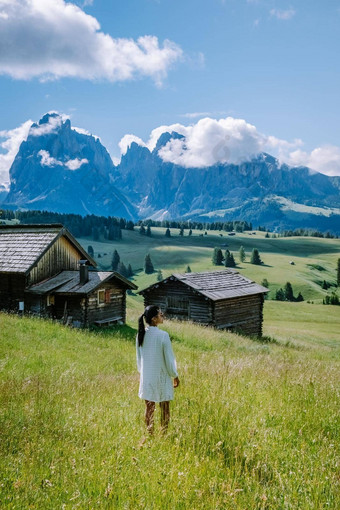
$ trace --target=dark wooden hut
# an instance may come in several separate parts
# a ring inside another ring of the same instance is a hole
[[[30,310],[41,315],[49,315],[57,319],[79,326],[87,326],[92,324],[100,326],[109,325],[116,323],[126,323],[126,289],[138,289],[135,285],[118,273],[114,272],[106,272],[88,271],[85,261],[81,261],[80,271],[64,271],[49,279],[28,288],[26,294],[30,303]]]
[[[145,307],[152,304],[159,305],[169,318],[175,318],[197,322],[206,325],[212,325],[219,329],[226,329],[239,331],[245,334],[258,336],[262,335],[263,310],[264,296],[268,289],[259,285],[232,269],[219,271],[181,274],[177,273],[139,292],[143,295]]]
[[[108,324],[115,321],[125,321],[126,311],[126,289],[136,289],[136,286],[117,273],[89,271],[89,266],[95,267],[96,263],[62,224],[50,225],[22,225],[0,226],[0,309],[10,311],[20,311],[45,316],[50,316],[80,325],[99,324]]]

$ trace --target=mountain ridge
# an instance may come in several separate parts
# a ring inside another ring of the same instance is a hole
[[[44,115],[39,122],[32,124],[26,141],[22,143],[10,169],[10,191],[2,203],[2,207],[42,209],[58,212],[120,216],[129,219],[198,219],[208,221],[241,219],[273,228],[291,228],[309,225],[329,229],[340,234],[340,177],[332,177],[313,171],[307,167],[291,167],[281,163],[272,155],[263,152],[240,164],[220,163],[204,168],[188,168],[163,160],[159,153],[168,143],[184,136],[173,131],[161,133],[153,150],[134,142],[130,144],[118,165],[114,165],[108,152],[98,138],[72,128],[70,120],[54,113]]]

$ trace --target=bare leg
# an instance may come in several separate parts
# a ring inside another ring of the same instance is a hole
[[[147,429],[150,434],[153,434],[154,428],[154,420],[155,402],[145,400],[145,406],[146,404],[145,413],[145,421]]]
[[[161,427],[163,432],[165,432],[167,431],[170,419],[170,402],[168,401],[162,401],[164,402],[160,402],[161,416]]]

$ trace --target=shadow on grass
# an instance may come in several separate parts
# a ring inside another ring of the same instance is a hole
[[[257,342],[263,344],[270,344],[277,345],[281,347],[297,350],[301,351],[307,349],[303,346],[299,345],[292,343],[294,342],[288,341],[282,342],[270,336],[265,335],[261,337],[257,336],[251,336],[249,337],[252,341]]]
[[[137,333],[137,329],[129,326],[125,324],[126,325],[117,325],[103,328],[99,329],[94,326],[90,328],[90,332],[94,333],[99,336],[103,338],[110,338],[114,339],[118,337],[121,340],[125,340],[129,342],[135,342],[136,337]]]

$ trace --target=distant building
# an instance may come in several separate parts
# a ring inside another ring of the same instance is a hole
[[[140,291],[139,294],[143,295],[145,306],[153,304],[161,306],[167,317],[193,321],[201,324],[214,326],[219,329],[225,329],[239,331],[245,334],[261,336],[262,332],[264,294],[269,290],[246,278],[233,269],[219,271],[181,274],[177,273]]]
[[[126,321],[126,289],[138,289],[135,285],[118,273],[114,272],[100,272],[92,270],[97,264],[62,224],[50,225],[10,225],[0,226],[0,310],[28,313],[44,317],[51,317],[76,326],[87,326],[93,324],[102,325]]]

